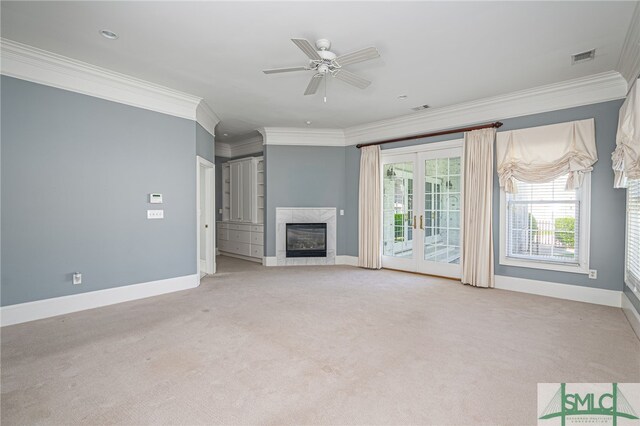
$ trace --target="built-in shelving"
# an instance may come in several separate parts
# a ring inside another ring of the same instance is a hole
[[[222,221],[228,221],[230,218],[230,168],[228,163],[222,164],[222,167],[223,197],[222,204],[223,204],[222,217]]]

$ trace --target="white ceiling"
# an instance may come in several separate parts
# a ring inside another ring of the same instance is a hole
[[[1,2],[1,32],[4,37],[205,98],[222,121],[215,132],[220,139],[237,140],[239,136],[263,126],[303,127],[308,119],[314,123],[310,127],[341,128],[410,113],[410,108],[422,104],[440,107],[616,69],[636,2],[188,2]],[[265,76],[260,70],[268,68],[306,65],[306,57],[290,40],[294,37],[331,39],[333,52],[340,54],[375,44],[382,58],[346,67],[374,82],[363,91],[336,80],[329,80],[328,103],[322,103],[322,89],[314,96],[302,96],[312,71]],[[596,47],[596,60],[571,66],[570,55]],[[98,34],[99,29],[109,29],[119,34],[119,40],[109,41]],[[409,95],[407,100],[396,99],[401,94]]]

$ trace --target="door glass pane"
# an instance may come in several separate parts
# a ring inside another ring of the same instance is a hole
[[[408,258],[413,257],[413,162],[404,162],[400,163],[387,164],[383,166],[383,255],[388,256]]]
[[[460,157],[425,160],[425,196],[424,215],[426,228],[424,238],[424,260],[436,262],[458,264],[460,260],[460,215],[461,193]]]

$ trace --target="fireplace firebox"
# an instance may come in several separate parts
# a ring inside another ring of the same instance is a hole
[[[326,230],[326,223],[286,223],[286,257],[327,257]]]

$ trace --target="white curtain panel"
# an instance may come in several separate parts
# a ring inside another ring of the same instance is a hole
[[[619,114],[619,119],[616,140],[616,148],[612,155],[612,159],[614,174],[614,188],[627,188],[627,179],[640,179],[640,92],[637,81],[636,81],[621,108]]]
[[[562,175],[569,173],[569,177],[567,181],[567,189],[573,189],[581,186],[584,174],[591,171],[593,165],[597,160],[594,120],[589,119],[579,121],[501,132],[497,133],[497,141],[496,145],[498,170],[500,185],[506,192],[513,193],[517,192],[516,180],[531,183],[539,183],[548,182]]]
[[[463,229],[462,282],[473,286],[494,288],[494,267],[492,217],[493,172],[493,149],[496,133],[495,128],[478,130],[465,133],[464,144],[464,193],[463,212],[464,224]]]
[[[377,269],[382,268],[381,253],[381,187],[380,150],[379,146],[369,146],[361,148],[361,155],[359,185],[359,266],[364,268]]]

